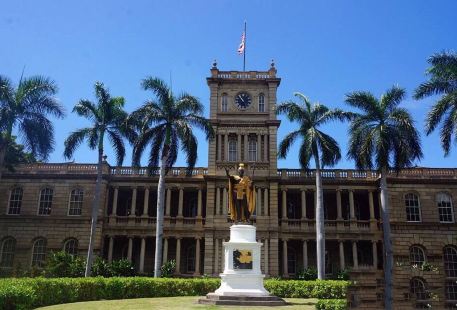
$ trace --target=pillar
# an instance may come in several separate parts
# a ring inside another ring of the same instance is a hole
[[[353,241],[352,244],[353,260],[354,265],[354,269],[358,269],[358,260],[357,245],[357,241]]]
[[[171,189],[167,189],[166,194],[166,209],[165,207],[166,211],[165,214],[166,216],[170,216],[171,202]]]
[[[337,220],[343,220],[342,211],[342,205],[341,194],[341,190],[339,189],[336,190],[337,202]]]
[[[228,147],[228,136],[227,132],[224,136],[224,149],[225,147],[224,154],[224,160],[227,161],[228,161],[228,152],[229,154]]]
[[[221,156],[222,142],[222,136],[221,134],[217,134],[217,160],[222,160]]]
[[[378,268],[378,264],[377,247],[377,241],[375,240],[373,241],[372,242],[372,247],[373,263],[373,268],[376,269]]]
[[[339,241],[339,254],[340,266],[340,270],[344,270],[345,268],[345,262],[344,247],[344,243],[343,241]]]
[[[287,192],[284,188],[282,191],[282,219],[287,219]]]
[[[131,211],[130,216],[134,217],[136,214],[136,208],[137,192],[137,187],[133,187],[132,192],[132,200]]]
[[[303,243],[303,266],[305,269],[308,268],[308,249],[307,240],[304,240]]]
[[[196,238],[196,248],[195,246],[196,252],[196,262],[195,271],[195,275],[200,275],[200,238]]]
[[[197,213],[197,217],[199,217],[199,219],[202,215],[202,191],[199,187],[198,192],[198,198]]]
[[[287,246],[287,240],[283,240],[283,275],[284,277],[288,277],[288,263]]]
[[[133,244],[133,239],[132,237],[128,237],[128,250],[127,257],[128,261],[132,261]]]
[[[214,239],[215,245],[215,249],[214,254],[215,252],[214,259],[214,274],[218,274],[219,272],[219,239]]]
[[[168,260],[168,238],[163,238],[163,253],[162,264],[166,263]]]
[[[179,192],[178,209],[178,217],[182,217],[183,215],[183,200],[184,196],[183,198],[184,193],[183,188],[179,188]]]
[[[109,240],[108,255],[108,262],[110,263],[112,262],[113,252],[114,242],[114,238],[113,236],[109,236]]]
[[[247,162],[249,157],[247,156],[249,156],[248,151],[248,134],[244,134],[244,161],[246,161]]]
[[[260,161],[261,155],[261,137],[260,133],[257,133],[256,136],[256,155],[255,162]]]
[[[149,188],[147,187],[145,188],[144,201],[143,212],[143,216],[148,216],[149,202]]]
[[[264,271],[265,275],[268,275],[269,271],[268,272],[269,260],[269,241],[270,240],[266,239],[264,241]]]
[[[180,274],[180,269],[181,251],[181,238],[177,238],[176,241],[176,274]]]
[[[371,190],[369,190],[369,206],[370,220],[375,220],[374,204],[373,197],[373,191]]]
[[[349,196],[350,212],[350,219],[352,220],[356,220],[355,213],[354,203],[354,199],[353,190],[349,190]]]
[[[306,209],[306,189],[302,189],[301,192],[301,209],[302,219],[306,219],[307,218]]]
[[[216,215],[221,214],[220,205],[220,188],[218,187],[216,187],[216,199],[215,206],[216,208],[215,213]]]
[[[222,211],[223,215],[227,215],[227,188],[224,187],[223,190],[223,194]]]
[[[262,190],[261,188],[257,188],[256,206],[255,211],[256,209],[256,215],[263,215],[262,212],[262,207],[261,202]]]
[[[115,216],[117,215],[117,211],[118,197],[118,192],[119,188],[116,186],[114,189],[113,206],[112,211],[112,215]]]
[[[144,262],[145,256],[146,238],[144,237],[142,237],[141,240],[140,256],[139,271],[140,273],[144,273]]]
[[[268,159],[268,136],[266,133],[264,136],[264,161],[266,162],[270,161]]]
[[[241,161],[242,156],[241,153],[241,135],[239,134],[237,134],[237,159],[240,163]]]
[[[266,216],[268,216],[268,209],[269,203],[268,188],[265,188],[264,191],[264,203],[263,208],[264,206],[264,213],[262,213]]]

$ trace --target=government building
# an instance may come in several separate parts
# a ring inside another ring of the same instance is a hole
[[[313,170],[283,169],[277,167],[277,132],[280,122],[275,115],[276,93],[281,81],[273,63],[268,71],[220,71],[214,63],[207,81],[210,93],[210,118],[216,133],[215,138],[209,142],[208,167],[195,167],[188,176],[185,168],[172,168],[166,178],[163,259],[177,261],[176,273],[182,277],[216,276],[223,271],[223,242],[229,239],[230,218],[227,209],[227,168],[234,174],[239,162],[245,163],[247,175],[252,177],[255,185],[257,206],[252,220],[257,229],[257,237],[262,244],[261,261],[262,272],[270,277],[294,278],[302,270],[316,265],[315,218],[315,179]],[[453,200],[457,195],[457,169],[414,168],[389,173],[388,182],[394,262],[393,275],[394,309],[432,308],[437,309],[457,309],[457,230]],[[25,269],[43,264],[49,252],[63,250],[84,256],[88,247],[90,227],[90,210],[95,187],[97,165],[72,163],[42,163],[20,166],[13,172],[4,172],[0,183],[0,267],[4,275],[19,265]],[[332,277],[346,269],[354,283],[349,295],[351,307],[362,309],[381,309],[383,297],[383,233],[380,218],[379,177],[376,172],[351,170],[323,170],[326,252],[326,274]],[[116,167],[104,162],[103,173],[102,203],[97,226],[95,252],[109,261],[125,258],[132,261],[138,273],[149,274],[153,272],[154,260],[158,169],[149,174],[146,168]]]

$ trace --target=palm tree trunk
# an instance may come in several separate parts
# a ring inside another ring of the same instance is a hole
[[[97,224],[98,213],[99,209],[101,192],[102,172],[103,166],[103,144],[100,148],[99,144],[98,156],[97,175],[95,191],[95,196],[93,200],[92,208],[91,225],[89,244],[86,263],[85,277],[90,277],[91,273],[91,269],[93,261],[93,249],[95,241],[95,237]],[[103,141],[103,133],[100,136],[101,141]],[[99,143],[102,144],[103,142]]]
[[[168,160],[169,152],[168,153],[169,145],[164,145],[163,155],[161,159],[160,174],[158,184],[157,208],[156,223],[156,242],[155,249],[154,272],[154,277],[156,278],[161,276],[162,256],[163,227],[164,212],[165,190],[165,177],[166,165]]]
[[[322,184],[320,166],[319,159],[319,155],[315,156],[316,172],[316,235],[317,261],[318,279],[322,280],[325,279],[325,238],[323,200]]]
[[[388,198],[387,179],[387,168],[383,167],[381,170],[381,178],[380,183],[381,199],[382,221],[383,228],[384,250],[384,269],[385,287],[384,296],[385,310],[392,310],[392,275],[393,261],[391,237],[390,225],[389,206]]]

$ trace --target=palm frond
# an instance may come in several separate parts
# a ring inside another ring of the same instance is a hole
[[[278,157],[281,158],[286,158],[290,148],[296,139],[300,136],[301,132],[298,130],[290,133],[286,135],[280,143],[278,149]]]
[[[73,155],[78,146],[84,141],[84,139],[88,138],[92,129],[93,128],[83,128],[75,131],[70,134],[67,138],[64,143],[65,148],[64,149],[64,154],[63,154],[66,159],[70,159]]]
[[[442,97],[432,108],[428,113],[426,118],[425,129],[426,134],[428,135],[432,133],[450,108],[453,106],[457,106],[457,94],[449,94]]]
[[[107,131],[109,142],[110,140],[111,145],[115,152],[117,162],[117,166],[121,166],[125,157],[125,146],[121,135],[117,132],[113,130],[108,129]]]
[[[346,97],[345,102],[349,105],[353,107],[357,108],[365,112],[366,113],[372,113],[376,111],[379,113],[379,102],[371,93],[363,91],[358,91],[347,94]]]
[[[385,110],[391,110],[398,106],[400,103],[405,97],[406,93],[405,89],[395,85],[390,88],[386,93],[382,95],[380,100],[381,104],[381,107]]]
[[[145,78],[147,79],[143,79],[141,84],[144,90],[150,90],[156,95],[159,100],[160,104],[165,104],[168,102],[171,95],[171,92],[169,88],[163,80],[159,78],[149,77]]]

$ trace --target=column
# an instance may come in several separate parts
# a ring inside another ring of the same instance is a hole
[[[199,275],[200,273],[200,238],[196,238],[196,248],[195,246],[196,252],[196,260],[195,271],[195,275]]]
[[[306,189],[302,189],[301,192],[301,207],[302,215],[302,219],[306,219],[307,218],[306,209]]]
[[[307,240],[304,240],[303,243],[303,266],[305,269],[308,268],[308,249]]]
[[[179,188],[179,192],[178,209],[178,217],[182,217],[183,215],[183,200],[184,196],[183,198],[184,193],[183,188]]]
[[[132,237],[128,237],[128,249],[127,258],[131,263],[132,259],[133,245],[133,239]]]
[[[256,206],[255,211],[256,209],[256,215],[263,215],[262,212],[261,198],[262,194],[261,192],[262,190],[261,188],[257,188]]]
[[[378,264],[377,247],[377,242],[378,241],[374,240],[372,242],[372,247],[373,263],[373,268],[376,269],[378,268]]]
[[[241,135],[239,134],[237,134],[237,159],[240,163],[241,161],[242,156],[241,153]]]
[[[109,236],[109,240],[108,257],[108,262],[110,263],[112,262],[113,252],[114,242],[114,238],[113,236]]]
[[[148,216],[149,202],[149,188],[147,187],[145,188],[144,201],[143,212],[143,216]]]
[[[221,156],[221,152],[222,146],[221,147],[222,141],[222,136],[221,134],[217,134],[217,146],[218,144],[217,151],[217,160],[222,160]]]
[[[170,216],[171,202],[171,189],[167,189],[166,194],[166,211],[165,216]]]
[[[224,154],[224,160],[227,161],[228,161],[228,135],[227,132],[224,136],[224,149],[225,147]]]
[[[369,206],[370,220],[375,220],[374,204],[373,197],[373,191],[371,190],[369,190]]]
[[[341,193],[341,190],[339,189],[336,190],[337,200],[337,220],[343,220],[342,211]]]
[[[215,245],[215,249],[214,254],[215,252],[214,259],[214,274],[218,274],[219,272],[219,239],[214,239]]]
[[[220,206],[220,188],[218,187],[216,187],[216,196],[215,209],[216,207],[215,214],[217,215],[221,213]]]
[[[222,211],[223,215],[227,215],[227,188],[224,187],[223,190],[223,196],[222,207]]]
[[[255,161],[260,161],[261,155],[261,137],[260,133],[257,133],[256,136],[257,140],[256,138],[256,156]]]
[[[265,275],[268,275],[269,273],[268,267],[269,265],[269,239],[265,239],[264,242],[264,271]]]
[[[118,197],[118,192],[119,188],[116,186],[114,189],[113,206],[112,211],[112,215],[115,216],[117,215],[117,211]]]
[[[352,220],[356,220],[355,214],[354,203],[354,199],[353,190],[349,190],[349,196],[350,212],[350,219]]]
[[[357,243],[358,242],[354,241],[352,243],[353,260],[354,265],[354,269],[358,269],[358,258],[357,247]]]
[[[175,273],[178,274],[180,274],[180,269],[181,251],[181,238],[177,238],[176,241],[176,269]]]
[[[202,214],[202,191],[199,187],[198,192],[198,198],[197,213],[197,217],[200,218],[201,218]]]
[[[163,253],[162,264],[163,264],[168,261],[168,238],[163,238]]]
[[[288,263],[287,246],[287,240],[283,240],[283,277],[288,277]]]
[[[248,156],[248,134],[244,134],[244,161],[246,161],[247,162],[249,157]]]
[[[269,202],[267,201],[269,201],[268,197],[269,199],[268,192],[268,188],[265,188],[264,191],[264,203],[263,208],[264,206],[264,213],[262,213],[266,216],[268,216],[268,210]]]
[[[137,188],[135,187],[133,187],[132,192],[132,200],[131,211],[130,216],[134,217],[136,213],[136,208],[137,192]]]
[[[344,243],[343,241],[339,241],[339,254],[340,264],[340,268],[341,270],[345,269],[345,262],[344,247]]]
[[[282,191],[282,219],[287,219],[287,192],[284,188]]]
[[[144,262],[145,256],[146,238],[144,237],[142,237],[141,240],[140,258],[139,268],[139,272],[142,273],[144,272]]]
[[[266,162],[270,161],[268,159],[268,134],[265,134],[264,137],[264,161]]]

